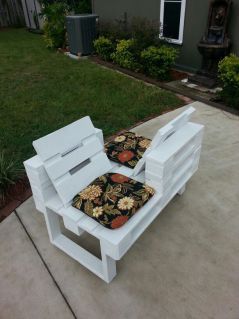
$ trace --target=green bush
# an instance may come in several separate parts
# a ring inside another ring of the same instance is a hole
[[[151,46],[141,52],[141,59],[142,63],[145,73],[151,76],[161,80],[167,79],[169,72],[170,69],[174,63],[177,56],[178,52],[177,50],[171,47],[163,45],[163,46],[159,47]]]
[[[111,40],[102,36],[100,37],[94,41],[94,47],[97,54],[104,60],[109,61],[111,60],[111,56],[114,51],[115,47],[115,46]]]
[[[161,43],[162,41],[163,40],[159,40],[159,26],[158,22],[152,21],[145,18],[139,17],[135,17],[131,19],[130,30],[131,38],[135,39],[139,51],[140,50],[141,51],[146,48],[153,45],[155,46]]]
[[[127,39],[131,38],[131,35],[128,26],[127,21],[123,20],[117,20],[113,22],[111,20],[109,21],[106,20],[102,21],[100,19],[98,26],[98,32],[99,36],[102,36],[109,39],[113,42],[116,42],[123,39]]]
[[[16,167],[16,163],[12,160],[7,159],[4,152],[1,152],[0,155],[0,201],[4,200],[8,190],[10,186],[15,184],[15,183],[21,176],[23,172],[23,170],[19,169]]]
[[[91,0],[86,0],[76,1],[68,0],[70,7],[75,13],[76,14],[87,13],[91,13],[92,11],[91,4]]]
[[[92,11],[91,4],[91,0],[51,0],[41,0],[39,1],[44,9],[46,7],[49,5],[56,3],[63,3],[67,5],[69,9],[69,11],[76,14],[85,13],[91,13]]]
[[[162,40],[159,40],[159,23],[156,21],[152,21],[145,18],[139,17],[134,17],[128,22],[127,15],[122,19],[117,20],[113,21],[100,21],[98,26],[99,32],[98,30],[99,35],[108,38],[113,42],[115,42],[123,39],[127,40],[132,38],[136,40],[136,43],[141,51],[151,45],[157,45],[162,43]]]
[[[125,68],[136,71],[140,70],[141,67],[139,61],[138,63],[139,55],[140,55],[137,49],[136,41],[133,39],[129,39],[127,40],[121,40],[117,43],[116,50],[111,56],[112,60],[120,66],[124,68]]]
[[[54,2],[56,3],[49,4],[45,6],[42,13],[45,19],[44,28],[43,27],[44,37],[45,41],[48,48],[55,48],[64,47],[66,42],[66,35],[65,18],[69,10],[69,8],[67,4],[62,2]]]
[[[222,82],[223,88],[221,95],[225,102],[230,106],[237,108],[239,108],[239,57],[233,54],[230,54],[232,55],[226,57],[221,61],[219,63],[219,78]]]

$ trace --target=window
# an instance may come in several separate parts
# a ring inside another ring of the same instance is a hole
[[[160,37],[167,39],[171,42],[174,43],[178,44],[182,44],[183,40],[184,21],[185,17],[186,0],[161,0],[160,21]]]

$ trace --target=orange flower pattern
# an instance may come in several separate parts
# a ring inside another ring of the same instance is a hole
[[[73,200],[72,206],[88,215],[105,227],[113,230],[122,226],[146,203],[147,203],[154,194],[154,190],[145,185],[126,176],[119,174],[109,173],[99,177],[95,180],[86,188],[76,195]]]
[[[113,161],[121,164],[130,168],[134,168],[142,157],[147,148],[150,146],[151,140],[144,137],[136,134],[132,132],[125,132],[117,137],[112,141],[105,144],[105,150],[109,159]]]

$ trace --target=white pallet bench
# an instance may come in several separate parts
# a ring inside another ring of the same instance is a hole
[[[203,125],[188,122],[194,110],[191,106],[177,118],[158,131],[152,142],[151,147],[147,150],[139,164],[133,170],[110,161],[104,152],[102,131],[94,128],[88,116],[66,127],[38,140],[33,143],[38,155],[28,160],[24,164],[31,185],[36,208],[44,214],[50,239],[53,244],[108,283],[116,276],[116,261],[122,258],[128,250],[159,214],[175,195],[183,193],[187,182],[198,168],[203,134]],[[147,184],[156,190],[155,195],[121,228],[114,230],[107,229],[88,216],[71,206],[73,196],[85,187],[97,177],[108,172],[117,172]],[[62,234],[60,226],[60,219],[62,219],[65,227],[77,235],[87,232],[99,240],[101,251],[101,259],[96,257]]]

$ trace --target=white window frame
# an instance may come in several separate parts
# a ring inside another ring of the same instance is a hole
[[[164,39],[171,43],[179,44],[180,46],[183,42],[184,26],[185,19],[186,5],[186,0],[171,1],[169,0],[159,0],[161,1],[160,8],[160,38]],[[163,37],[164,16],[164,10],[165,2],[181,3],[180,23],[179,28],[179,37],[178,39],[174,39],[168,38]]]

